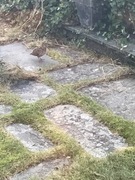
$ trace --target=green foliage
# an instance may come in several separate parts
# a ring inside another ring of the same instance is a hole
[[[119,152],[113,155],[113,154],[106,158],[105,158],[98,160],[91,158],[93,157],[85,156],[81,156],[77,158],[76,159],[76,160],[72,165],[69,172],[63,171],[63,172],[61,176],[57,175],[53,178],[51,179],[60,180],[58,179],[65,180],[134,180],[135,174],[134,168],[135,160],[135,150],[133,149],[129,150],[127,150]]]
[[[0,8],[1,6],[4,10],[8,11],[6,10],[10,11],[11,10],[15,10],[16,7],[16,10],[20,10],[25,9],[28,7],[29,3],[30,2],[34,3],[34,0],[30,1],[31,0],[26,1],[28,0],[0,0],[1,4],[0,2]]]
[[[129,0],[103,0],[103,4],[106,5],[107,5],[108,10],[109,10],[106,17],[107,17],[107,21],[103,21],[101,26],[101,23],[99,27],[100,32],[99,33],[103,32],[102,33],[102,35],[106,37],[108,39],[113,37],[116,38],[125,38],[122,43],[123,47],[127,42],[125,41],[127,40],[131,37],[130,36],[134,34],[135,28],[135,1]]]
[[[13,1],[9,0],[7,4],[7,2],[6,0],[2,0],[2,2],[1,4],[5,11],[6,10],[12,11],[19,10],[25,10],[31,8],[33,8],[40,9],[43,14],[42,24],[43,26],[42,33],[57,33],[64,23],[73,22],[72,19],[74,19],[75,20],[77,16],[76,15],[76,11],[74,7],[74,3],[70,0],[39,0],[41,1],[35,0],[15,0]],[[42,6],[43,3],[43,8]]]
[[[117,1],[113,1],[111,2],[110,0],[111,9],[111,13],[109,17],[109,18],[112,23],[112,30],[114,29],[117,33],[117,31],[123,35],[123,36],[127,36],[128,32],[133,31],[134,25],[133,15],[134,17],[135,15],[135,2],[130,0],[121,0]],[[132,29],[127,29],[130,28]]]
[[[7,178],[8,175],[15,173],[20,167],[20,169],[23,168],[24,164],[29,161],[30,163],[30,159],[32,159],[31,155],[20,143],[9,136],[5,133],[3,129],[0,129],[0,180],[8,179]]]
[[[122,38],[122,41],[120,41],[122,47],[124,47],[127,42],[128,39],[135,34],[135,1],[131,0],[101,0],[101,3],[103,11],[103,16],[102,20],[98,23],[96,27],[96,31],[107,39],[114,38]],[[44,13],[42,21],[43,26],[42,30],[41,30],[43,34],[46,33],[55,33],[59,32],[63,33],[60,30],[63,24],[68,23],[74,23],[78,22],[76,10],[74,4],[71,0],[39,0],[41,1],[35,0],[0,0],[0,6],[4,7],[4,9],[13,10],[15,8],[20,10],[35,7],[42,10],[44,10]],[[43,9],[42,8],[42,1],[43,3]]]
[[[61,28],[63,24],[69,22],[70,20],[70,23],[73,18],[74,20],[76,16],[76,12],[75,11],[73,2],[70,0],[63,0],[65,1],[57,0],[46,0],[45,3],[45,13],[44,17],[45,31],[48,32],[53,32],[53,34],[56,30],[57,31]]]

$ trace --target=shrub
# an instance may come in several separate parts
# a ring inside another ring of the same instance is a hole
[[[132,34],[133,36],[135,29],[135,1],[131,0],[103,0],[103,4],[107,5],[107,7],[110,11],[109,10],[107,16],[108,20],[108,24],[101,22],[103,23],[101,27],[100,25],[100,29],[104,30],[104,35],[107,35],[107,37],[116,37],[114,38],[124,37],[128,39]]]
[[[13,10],[14,8],[18,10],[27,9],[35,7],[44,11],[42,22],[43,27],[43,32],[46,33],[54,33],[58,32],[61,27],[62,27],[63,23],[73,23],[71,22],[75,23],[77,22],[76,13],[77,15],[74,4],[71,0],[0,0],[0,2],[1,6],[5,8],[7,10]],[[100,33],[107,38],[119,38],[123,37],[127,39],[135,33],[135,1],[131,0],[100,0],[105,13],[106,13],[102,19],[97,25],[96,29]],[[42,1],[43,2],[43,10],[42,8]]]
[[[76,15],[76,11],[74,7],[74,3],[70,0],[39,0],[41,1],[35,0],[0,0],[3,3],[1,3],[3,6],[5,10],[11,11],[16,9],[17,10],[25,10],[31,8],[31,9],[33,8],[40,9],[43,14],[42,22],[43,28],[44,33],[56,33],[62,27],[63,23],[72,22],[73,22],[73,18],[75,20],[77,16]]]

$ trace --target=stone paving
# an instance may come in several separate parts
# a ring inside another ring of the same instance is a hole
[[[23,101],[31,103],[44,98],[48,98],[47,97],[56,95],[56,91],[52,89],[52,88],[45,85],[41,83],[38,83],[34,81],[22,80],[23,81],[19,81],[18,83],[13,86],[11,86],[11,89],[15,94],[20,96]]]
[[[125,140],[119,136],[115,134],[112,134],[110,130],[106,127],[100,123],[94,118],[90,115],[84,112],[78,108],[72,105],[60,105],[53,108],[46,111],[45,110],[45,115],[48,119],[52,120],[58,125],[65,130],[65,131],[73,136],[85,150],[91,154],[96,157],[103,157],[107,155],[109,153],[120,147],[126,147]]]
[[[86,95],[93,98],[95,100],[111,110],[118,115],[119,115],[125,118],[125,119],[134,120],[135,120],[135,112],[134,114],[135,108],[135,82],[134,77],[129,77],[131,78],[126,78],[124,79],[111,82],[104,83],[88,87],[82,89],[81,92]]]
[[[52,72],[48,73],[49,76],[60,83],[73,83],[81,80],[92,79],[104,77],[107,75],[110,75],[120,68],[117,66],[110,64],[91,63],[85,63],[87,64],[78,65],[70,68],[66,68],[62,69]]]
[[[17,174],[9,179],[10,180],[33,180],[31,179],[40,180],[44,179],[47,177],[52,173],[53,173],[54,170],[58,170],[60,168],[69,164],[69,162],[67,158],[63,159],[58,159],[47,162],[43,162],[43,163],[37,165],[37,166],[29,168],[30,169],[26,170],[25,171],[18,174]]]
[[[75,141],[81,145],[84,150],[94,157],[102,158],[105,157],[116,150],[120,148],[128,146],[124,138],[114,133],[106,126],[100,123],[98,119],[82,110],[74,105],[68,104],[63,105],[58,105],[52,108],[46,109],[44,112],[45,117],[52,123],[56,125],[61,129],[65,131],[68,135],[73,137]],[[135,118],[134,108],[135,90],[134,86],[135,84],[134,78],[125,78],[120,80],[93,85],[89,87],[86,87],[80,90],[81,93],[95,100],[110,109],[115,113],[124,117],[124,118],[134,120]],[[119,70],[119,66],[109,63],[98,63],[94,62],[90,63],[79,64],[70,68],[63,68],[51,71],[47,74],[58,83],[74,83],[82,80],[100,78],[111,75]],[[0,46],[0,57],[5,62],[20,66],[20,67],[30,71],[35,71],[41,67],[53,66],[60,63],[47,56],[43,57],[44,61],[40,64],[37,58],[30,55],[31,50],[26,48],[22,43],[14,43],[8,45]],[[53,148],[57,145],[54,144],[47,138],[32,128],[31,124],[24,124],[15,123],[4,127],[8,134],[10,134],[12,138],[16,139],[21,142],[24,147],[33,153],[47,151],[51,148]],[[57,96],[56,90],[51,87],[39,82],[22,80],[10,87],[10,91],[14,93],[20,97],[22,102],[31,103],[38,101],[38,100]],[[66,159],[55,158],[57,159],[42,162],[19,173],[17,173],[9,180],[28,180],[36,177],[45,179],[57,168],[62,168],[70,162]],[[6,114],[12,112],[12,107],[0,104],[0,114]],[[80,57],[74,54],[73,55],[74,57]]]
[[[32,129],[29,125],[19,124],[13,124],[6,127],[6,129],[7,131],[13,135],[14,135],[14,137],[21,141],[21,143],[31,151],[39,151],[46,150],[54,145],[49,141],[50,140],[44,138],[41,134]]]
[[[0,115],[3,115],[8,114],[12,112],[12,107],[10,106],[4,105],[0,105]]]
[[[29,49],[26,46],[21,43],[15,42],[15,43],[2,46],[0,46],[0,59],[7,63],[11,63],[11,61],[13,65],[17,65],[24,69],[29,71],[33,71],[37,70],[42,67],[47,67],[51,65],[52,66],[58,64],[58,62],[51,59],[49,56],[45,55],[42,57],[43,61],[39,61],[37,57],[31,55],[29,54],[33,51]]]

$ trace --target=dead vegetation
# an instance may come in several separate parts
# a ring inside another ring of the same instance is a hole
[[[33,72],[29,72],[23,69],[18,66],[8,65],[10,64],[5,64],[1,66],[0,77],[0,82],[6,84],[15,83],[13,82],[18,81],[22,79],[25,80],[39,80],[39,75],[37,73]]]

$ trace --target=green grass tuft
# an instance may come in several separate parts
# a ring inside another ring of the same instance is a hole
[[[0,180],[2,180],[6,179],[6,177],[14,173],[18,170],[22,168],[23,168],[24,164],[26,165],[28,161],[28,159],[30,160],[32,158],[30,153],[17,141],[13,139],[5,133],[4,132],[1,128],[0,131]]]

